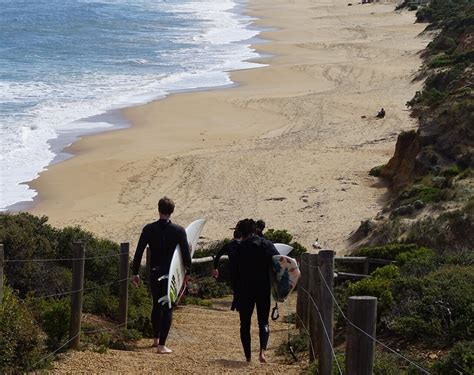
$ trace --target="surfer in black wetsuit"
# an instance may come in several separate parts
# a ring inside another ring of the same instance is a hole
[[[233,239],[225,244],[218,252],[214,258],[213,265],[212,276],[217,279],[219,276],[218,266],[220,258],[225,255],[228,255],[230,262],[233,257],[236,250],[241,239],[241,233],[236,229],[233,234]]]
[[[181,226],[171,223],[170,218],[175,206],[171,199],[164,197],[158,202],[159,217],[158,221],[148,224],[143,229],[136,250],[132,265],[133,280],[133,284],[138,285],[140,281],[138,274],[143,253],[146,247],[149,246],[150,256],[150,286],[153,302],[153,306],[151,316],[154,334],[154,341],[153,346],[156,346],[158,354],[168,354],[173,352],[165,346],[167,337],[171,326],[172,316],[172,310],[168,307],[168,303],[159,303],[158,300],[162,297],[167,296],[167,289],[168,279],[162,277],[168,275],[171,261],[175,248],[179,243],[182,254],[183,261],[185,268],[186,277],[188,279],[191,266],[191,260],[188,242],[185,230]]]
[[[245,355],[247,361],[251,361],[251,338],[250,333],[251,319],[255,305],[257,310],[258,323],[259,327],[260,349],[259,361],[263,363],[266,363],[265,352],[267,346],[269,335],[269,328],[268,321],[270,310],[270,300],[271,290],[269,272],[272,256],[279,254],[274,245],[269,241],[255,235],[256,229],[255,222],[251,219],[246,219],[241,221],[238,228],[242,234],[242,240],[237,250],[234,264],[236,277],[236,287],[237,305],[240,317],[240,335]]]
[[[264,230],[266,225],[264,221],[262,220],[258,220],[256,223],[256,235],[263,238],[267,238],[266,237],[263,233],[263,229]]]
[[[238,229],[239,222],[234,231],[232,240],[224,245],[215,256],[213,265],[212,275],[216,280],[219,276],[218,266],[220,258],[224,255],[228,255],[229,259],[229,263],[231,284],[232,289],[234,292],[234,298],[231,306],[231,310],[236,310],[235,284],[236,282],[235,267],[232,266],[235,261],[235,257],[237,249],[241,239],[241,234]]]

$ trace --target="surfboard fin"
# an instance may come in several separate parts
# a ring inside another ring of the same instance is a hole
[[[170,303],[169,302],[168,296],[165,296],[161,297],[158,301],[158,303],[161,303],[163,305]]]

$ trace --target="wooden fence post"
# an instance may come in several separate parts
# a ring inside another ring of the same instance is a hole
[[[120,248],[120,277],[119,302],[119,324],[124,326],[126,328],[127,324],[128,310],[128,299],[129,277],[129,243],[121,243]]]
[[[70,339],[69,348],[74,349],[79,349],[80,340],[81,322],[83,298],[84,273],[85,255],[85,243],[73,243],[73,258],[76,259],[72,261],[72,282],[71,291],[73,292],[71,295],[71,307],[70,318],[69,339]]]
[[[317,350],[319,319],[319,315],[316,306],[319,308],[319,303],[320,277],[317,269],[318,263],[318,254],[309,254],[308,259],[308,271],[309,279],[308,281],[309,291],[307,311],[310,339],[309,357],[311,362],[315,360],[315,355]]]
[[[375,341],[361,332],[348,322],[347,327],[346,356],[346,375],[371,375],[373,371],[373,367],[375,347]],[[373,337],[375,337],[376,331],[377,298],[369,296],[353,296],[349,298],[347,318],[348,317],[349,321]]]
[[[309,271],[309,253],[302,253],[300,260],[300,269],[301,275],[297,286],[298,290],[297,295],[297,302],[296,313],[298,317],[296,320],[296,327],[301,329],[302,328],[308,328],[308,296],[304,290],[308,291]]]
[[[318,254],[318,265],[321,272],[321,278],[325,279],[320,281],[320,293],[318,303],[322,318],[320,322],[318,339],[319,370],[319,375],[332,375],[333,363],[333,353],[332,349],[333,343],[333,309],[334,305],[333,298],[334,272],[334,251],[330,250],[321,250]],[[315,271],[319,273],[316,269]]]
[[[2,244],[0,244],[0,306],[3,302],[3,293],[4,277],[3,279],[4,272],[3,267],[4,269],[4,245]]]

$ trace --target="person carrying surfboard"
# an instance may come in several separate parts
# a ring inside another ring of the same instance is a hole
[[[218,266],[220,258],[224,255],[228,255],[230,272],[231,286],[234,293],[234,297],[231,306],[231,310],[233,311],[237,309],[236,304],[235,292],[235,288],[236,278],[234,272],[235,267],[232,267],[232,263],[235,262],[235,255],[241,240],[241,232],[237,229],[240,221],[235,228],[233,235],[233,239],[225,244],[218,252],[215,257],[213,263],[213,268],[211,273],[213,278],[218,279],[219,277],[219,273]]]
[[[246,219],[239,222],[238,230],[242,233],[242,239],[235,256],[236,261],[232,263],[236,277],[236,291],[235,289],[236,302],[240,318],[240,336],[246,359],[249,363],[251,359],[251,338],[250,331],[252,314],[256,305],[259,329],[260,348],[259,359],[261,363],[266,363],[265,353],[269,337],[269,322],[271,287],[269,273],[269,268],[272,260],[272,256],[279,254],[272,242],[256,235],[256,224],[254,220],[250,219]]]
[[[174,212],[175,204],[170,198],[164,197],[158,201],[159,220],[146,225],[143,229],[139,239],[132,265],[132,272],[134,276],[132,281],[134,285],[138,286],[140,279],[138,274],[144,250],[148,245],[150,253],[150,286],[153,303],[151,318],[154,335],[154,339],[153,346],[156,346],[158,354],[168,354],[173,351],[165,346],[166,340],[171,326],[172,318],[172,310],[167,303],[163,304],[158,302],[159,299],[167,295],[167,278],[164,276],[168,275],[171,261],[175,248],[179,243],[185,269],[186,277],[188,277],[191,267],[191,258],[186,233],[184,228],[171,222],[170,220],[171,214]]]

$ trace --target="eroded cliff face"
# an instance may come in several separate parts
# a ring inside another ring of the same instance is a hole
[[[457,165],[462,169],[474,168],[474,99],[471,94],[467,94],[462,98],[455,98],[452,103],[444,103],[425,119],[420,118],[419,130],[401,133],[398,137],[394,154],[387,164],[380,172],[380,176],[388,181],[395,192],[399,191],[413,183],[419,178],[428,174],[436,175],[453,165]]]
[[[401,133],[398,137],[394,154],[387,164],[382,170],[380,176],[390,181],[391,187],[395,190],[399,190],[408,184],[411,183],[420,172],[417,163],[417,157],[420,152],[419,134],[415,131]]]

